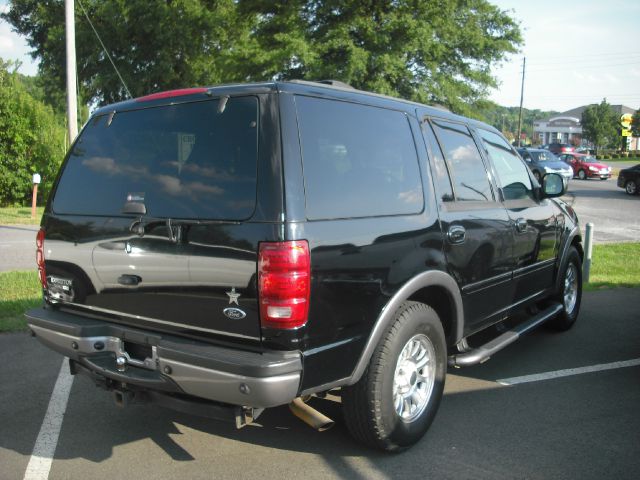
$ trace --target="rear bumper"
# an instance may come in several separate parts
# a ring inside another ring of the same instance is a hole
[[[288,403],[298,396],[302,369],[301,353],[271,351],[258,353],[238,350],[127,327],[48,308],[29,310],[25,315],[29,326],[35,335],[43,344],[68,357],[93,373],[117,383],[151,391],[184,394],[232,405],[259,408],[266,408]],[[117,365],[118,357],[123,365]]]

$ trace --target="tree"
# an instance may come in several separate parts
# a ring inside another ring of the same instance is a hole
[[[222,82],[335,78],[355,87],[423,102],[441,104],[459,113],[473,114],[482,104],[489,88],[497,85],[490,69],[508,53],[515,52],[521,41],[520,27],[508,14],[484,0],[326,0],[294,0],[283,2],[260,0],[179,0],[150,3],[142,0],[83,0],[77,5],[83,5],[101,36],[132,95],[137,96],[165,89]],[[9,11],[1,16],[26,38],[40,62],[41,74],[49,80],[45,88],[50,99],[64,91],[64,29],[62,0],[13,0]],[[126,92],[79,7],[76,13],[78,72],[83,98],[102,104],[126,98]]]
[[[65,152],[65,139],[64,120],[54,114],[52,108],[33,97],[28,91],[33,85],[24,85],[21,80],[21,76],[15,72],[15,65],[0,59],[0,205],[20,204],[30,198],[32,173],[40,173],[42,177],[41,194],[46,198]]]
[[[637,109],[633,115],[631,124],[631,128],[632,136],[636,137],[640,137],[640,109]]]
[[[604,98],[601,103],[590,105],[583,111],[581,119],[582,132],[582,136],[593,143],[597,154],[597,152],[600,148],[609,146],[615,143],[618,137],[619,116],[611,106]]]

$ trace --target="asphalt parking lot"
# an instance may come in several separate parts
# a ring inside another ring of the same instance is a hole
[[[637,304],[639,289],[618,289],[585,293],[580,319],[573,330],[560,334],[540,329],[503,351],[483,365],[449,372],[445,396],[435,422],[426,437],[410,451],[394,455],[379,454],[359,446],[347,434],[337,403],[315,399],[315,406],[336,420],[335,428],[318,434],[282,407],[265,412],[256,425],[238,430],[229,425],[150,406],[116,407],[107,393],[94,387],[87,378],[74,377],[56,445],[55,438],[44,438],[54,444],[55,452],[48,478],[159,478],[376,478],[571,479],[636,479],[640,470],[640,321]],[[23,479],[45,416],[63,358],[25,334],[0,335],[0,479]],[[589,373],[574,370],[559,372],[570,375],[506,386],[496,381],[529,375],[595,366],[606,369]]]

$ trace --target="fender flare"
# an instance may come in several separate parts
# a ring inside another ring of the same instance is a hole
[[[564,264],[566,260],[568,253],[569,249],[573,243],[574,238],[579,237],[580,233],[579,227],[577,224],[569,233],[565,238],[566,239],[562,248],[561,253],[558,258],[558,262],[556,266],[556,271],[559,272]],[[560,288],[561,279],[559,275],[556,275],[555,289],[557,292]]]
[[[444,288],[449,294],[453,304],[452,336],[456,343],[462,338],[464,319],[462,297],[456,281],[447,272],[436,270],[419,273],[402,286],[393,296],[385,306],[378,317],[353,372],[345,384],[353,385],[361,378],[372,356],[374,351],[384,334],[390,326],[394,319],[394,315],[401,304],[422,288],[436,286]]]

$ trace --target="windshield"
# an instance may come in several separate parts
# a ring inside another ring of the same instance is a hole
[[[587,156],[582,158],[582,162],[587,163],[599,163],[599,162],[595,157],[589,156]]]
[[[553,153],[545,151],[541,151],[537,152],[534,151],[530,152],[530,153],[533,159],[538,162],[549,161],[557,161],[558,159]]]
[[[136,204],[150,216],[189,219],[240,220],[250,218],[255,208],[256,198],[257,142],[257,99],[253,97],[238,97],[229,99],[224,108],[218,109],[218,99],[141,109],[98,116],[90,120],[70,154],[59,183],[53,204],[56,213],[117,216],[126,211],[125,205]]]

